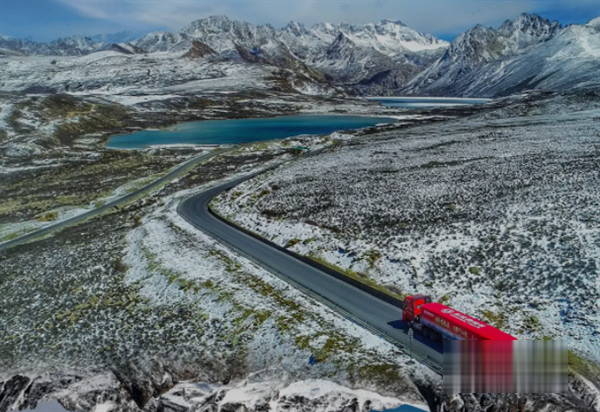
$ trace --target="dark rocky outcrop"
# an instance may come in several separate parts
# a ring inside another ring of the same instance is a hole
[[[217,52],[209,46],[202,42],[194,40],[190,49],[187,53],[183,55],[183,57],[193,59],[198,59],[203,58],[210,55],[217,55]]]
[[[0,387],[2,387],[2,391],[0,393],[0,412],[6,411],[14,405],[18,400],[21,394],[28,386],[31,382],[30,378],[22,375],[16,375],[4,383],[0,383]]]
[[[141,364],[129,363],[118,368],[114,368],[113,372],[121,384],[127,391],[135,402],[141,409],[153,398],[158,397],[173,387],[175,383],[171,372],[167,365],[157,360],[153,360],[145,364]]]

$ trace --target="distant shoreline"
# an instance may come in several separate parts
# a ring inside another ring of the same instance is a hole
[[[406,101],[425,100],[434,102],[436,101],[441,103],[445,101],[451,102],[460,101],[483,102],[490,102],[495,99],[483,98],[461,98],[439,97],[406,97],[374,96],[370,97],[365,97],[366,100],[373,101]]]

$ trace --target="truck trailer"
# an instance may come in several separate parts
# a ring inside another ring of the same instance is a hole
[[[420,332],[424,335],[436,341],[441,341],[443,338],[455,340],[517,340],[516,338],[494,327],[451,308],[439,303],[432,303],[430,297],[422,294],[405,297],[402,320],[406,325]]]

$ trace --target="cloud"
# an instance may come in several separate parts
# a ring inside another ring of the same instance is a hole
[[[58,0],[58,2],[69,7],[79,13],[82,17],[107,21],[127,27],[139,28],[144,27],[159,27],[177,31],[195,19],[215,14],[223,14],[228,10],[216,2],[198,1],[183,1],[125,0],[121,1],[111,0],[100,1],[92,0]]]
[[[70,1],[66,4],[71,7],[82,15],[89,18],[96,19],[107,20],[112,18],[108,11],[106,7],[99,7],[100,4],[83,1]]]
[[[592,10],[597,7],[597,0],[517,0],[322,0],[197,0],[177,1],[133,0],[57,0],[87,18],[103,20],[121,24],[125,28],[139,29],[144,27],[151,28],[162,28],[177,31],[194,20],[216,14],[224,14],[231,18],[248,21],[256,24],[270,23],[277,27],[284,26],[290,19],[310,25],[319,22],[328,21],[334,23],[345,21],[356,23],[375,22],[385,18],[400,20],[419,31],[437,34],[456,34],[477,24],[496,26],[505,20],[514,18],[523,12],[566,10],[570,7],[577,7],[583,10]]]

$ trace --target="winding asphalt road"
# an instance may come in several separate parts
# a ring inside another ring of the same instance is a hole
[[[113,208],[126,204],[139,196],[147,193],[174,179],[186,170],[208,159],[234,149],[217,149],[196,157],[174,168],[162,177],[139,189],[125,196],[105,204],[100,207],[68,219],[63,220],[6,242],[0,243],[0,252],[22,243],[28,242],[62,229],[66,227],[78,224],[97,216]]]
[[[228,182],[187,199],[179,205],[179,213],[189,222],[197,228],[227,245],[284,280],[304,293],[326,305],[347,318],[394,344],[441,375],[443,362],[442,349],[429,341],[420,341],[418,335],[411,342],[401,321],[400,309],[335,278],[257,239],[242,232],[214,216],[209,209],[209,203],[217,195],[268,170],[278,167],[282,162],[261,171]],[[114,207],[126,204],[139,196],[147,193],[174,179],[189,168],[212,157],[233,149],[218,149],[197,157],[176,167],[162,177],[134,192],[86,213],[61,221],[17,238],[0,244],[0,252],[22,243],[31,241],[69,226],[75,225],[101,214]]]
[[[400,309],[335,278],[237,229],[214,216],[209,209],[210,202],[217,195],[265,171],[262,171],[226,183],[184,200],[179,206],[179,214],[198,229],[227,245],[302,291],[350,319],[401,348],[407,353],[411,352],[415,358],[441,374],[443,362],[442,350],[439,345],[424,341],[414,340],[409,345],[409,338],[402,324]]]

